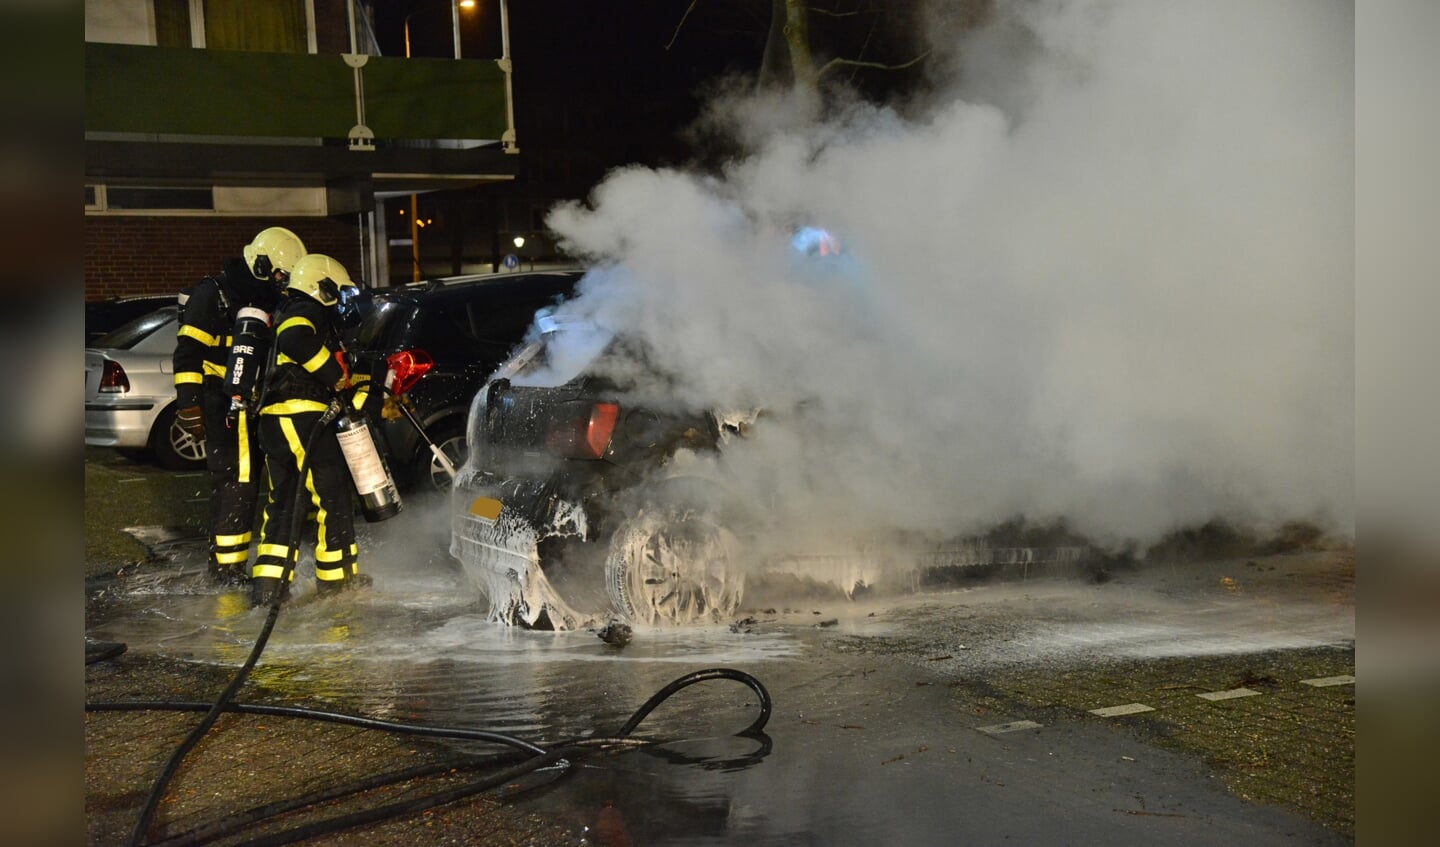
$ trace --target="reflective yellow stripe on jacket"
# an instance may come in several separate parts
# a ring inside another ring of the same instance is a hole
[[[177,332],[177,336],[188,337],[195,339],[203,345],[209,347],[216,347],[220,342],[219,337],[208,333],[196,327],[187,324],[181,326]]]
[[[326,364],[333,356],[326,346],[322,345],[319,351],[309,360],[301,365],[308,372],[313,373]]]
[[[328,408],[328,404],[320,401],[305,399],[292,399],[266,405],[260,409],[260,415],[287,415],[308,412],[323,412]]]
[[[287,319],[278,326],[275,333],[277,337],[292,326],[302,325],[310,328],[312,332],[315,332],[314,324],[309,319],[302,316],[295,316]]]

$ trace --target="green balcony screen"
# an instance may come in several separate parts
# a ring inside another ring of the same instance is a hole
[[[86,131],[201,135],[346,138],[357,120],[354,73],[339,55],[288,54],[86,43]],[[366,122],[377,139],[499,139],[505,130],[504,76],[493,61],[370,57],[362,70]]]

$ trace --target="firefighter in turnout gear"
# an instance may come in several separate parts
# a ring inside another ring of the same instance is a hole
[[[245,580],[253,529],[261,466],[253,410],[245,406],[246,397],[238,405],[225,385],[234,331],[241,314],[267,316],[273,311],[291,271],[306,252],[302,242],[292,231],[281,227],[270,227],[260,232],[243,250],[244,259],[228,259],[219,275],[206,278],[191,289],[183,305],[173,361],[177,400],[176,424],[192,438],[205,441],[207,466],[212,479],[209,519],[210,544],[209,573],[220,584],[239,584]]]
[[[298,262],[276,312],[272,359],[259,409],[259,435],[265,453],[270,484],[256,562],[252,569],[252,600],[255,605],[268,605],[289,592],[282,580],[288,558],[299,555],[300,540],[292,537],[297,509],[314,508],[316,592],[326,594],[369,581],[359,575],[351,476],[327,410],[334,401],[360,410],[379,403],[383,398],[371,396],[369,376],[352,378],[339,333],[360,291],[341,264],[331,257],[313,253]],[[307,495],[296,500],[302,486]]]

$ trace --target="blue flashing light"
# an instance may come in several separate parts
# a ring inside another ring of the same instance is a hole
[[[823,257],[837,256],[842,252],[839,240],[822,228],[806,226],[797,229],[791,239],[791,247],[799,253],[809,256],[817,255]]]

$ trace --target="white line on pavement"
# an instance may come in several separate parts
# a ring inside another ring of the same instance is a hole
[[[1002,734],[1021,730],[1041,728],[1044,725],[1028,720],[1022,720],[1008,723],[976,728],[980,731],[989,734]]]
[[[1144,704],[1138,703],[1120,705],[1090,710],[1090,713],[1102,717],[1111,717],[1122,716],[1147,712],[1156,710],[1154,708]]]
[[[1303,684],[1315,687],[1325,687],[1352,684],[1356,681],[1354,675],[1343,675],[1309,679],[1299,681]]]
[[[1201,693],[1196,695],[1197,697],[1212,701],[1217,701],[1233,699],[1259,695],[1261,692],[1256,691],[1245,688],[1237,688],[1223,691]]]

